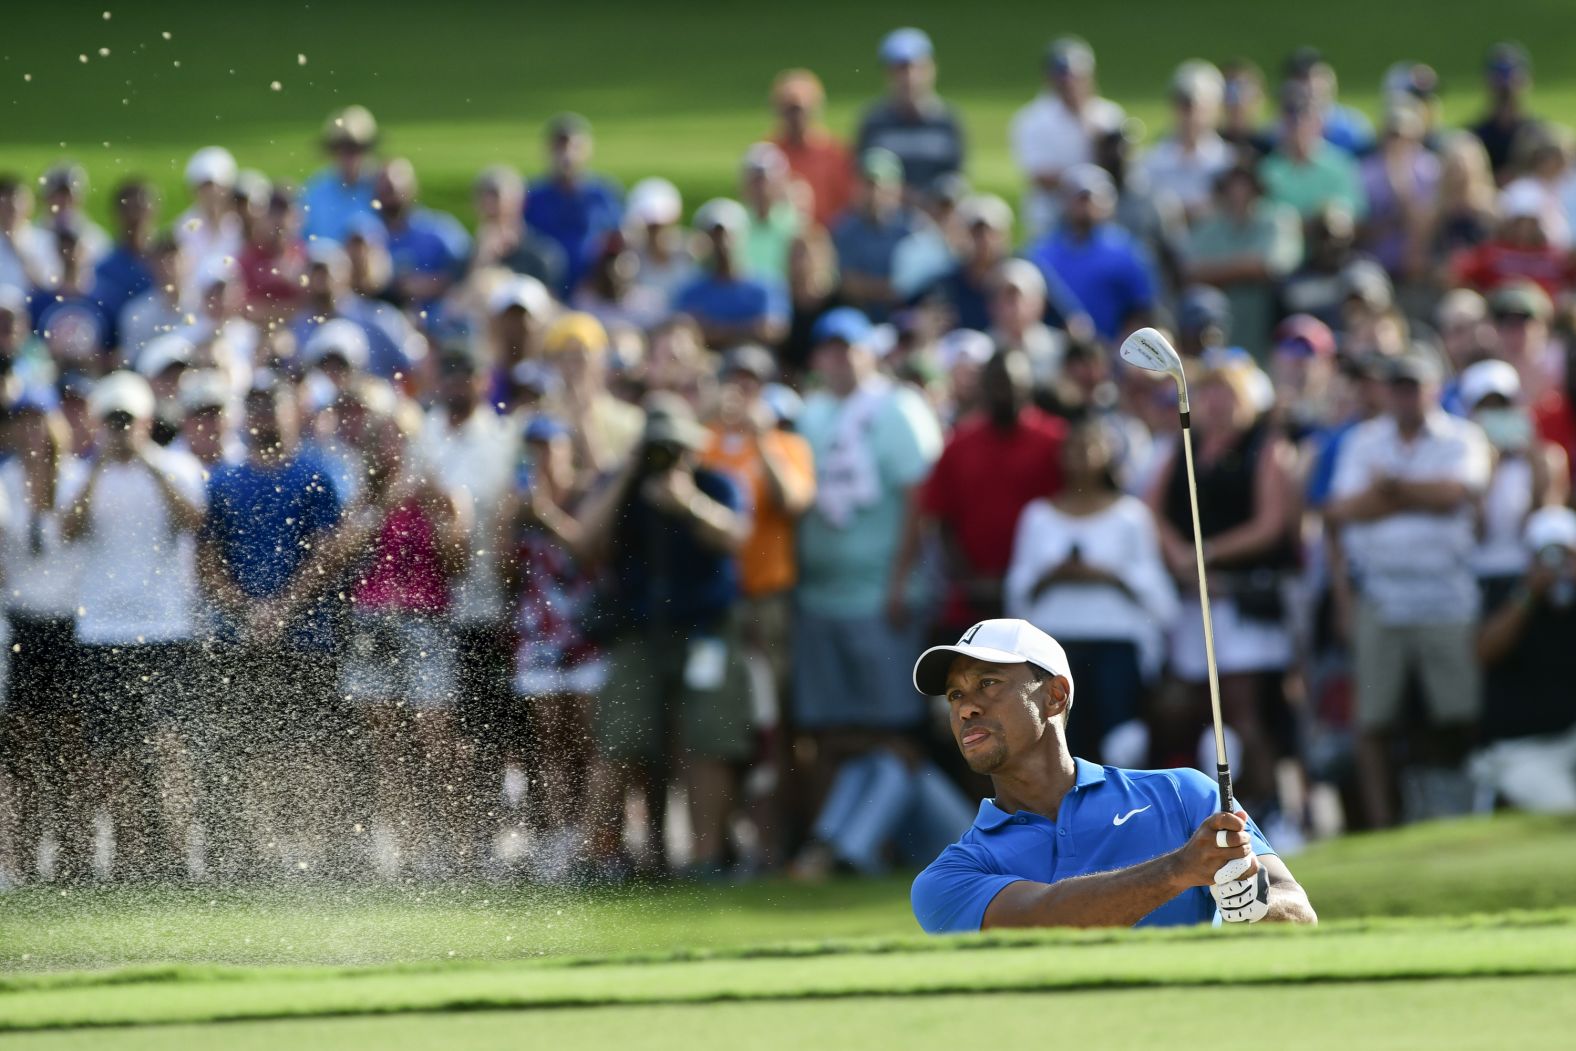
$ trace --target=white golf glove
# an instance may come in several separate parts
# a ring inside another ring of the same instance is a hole
[[[1248,868],[1249,858],[1239,858],[1228,863],[1216,872],[1215,883],[1209,887],[1223,921],[1229,923],[1254,923],[1268,915],[1270,890],[1267,870],[1261,865],[1254,877],[1238,878]]]

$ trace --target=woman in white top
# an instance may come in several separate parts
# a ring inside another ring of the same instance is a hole
[[[1056,637],[1063,644],[1079,687],[1080,715],[1068,723],[1069,741],[1075,753],[1116,765],[1141,766],[1147,753],[1147,735],[1139,718],[1143,692],[1159,671],[1166,634],[1179,606],[1176,590],[1164,566],[1152,513],[1140,499],[1123,493],[1113,474],[1111,440],[1099,421],[1086,421],[1072,428],[1062,450],[1063,489],[1057,497],[1030,502],[1020,517],[1005,585],[1006,615],[1025,619]]]
[[[35,874],[41,841],[52,829],[57,845],[52,877],[69,881],[87,876],[92,854],[90,818],[81,791],[86,764],[80,713],[74,702],[79,683],[74,614],[82,562],[79,552],[65,545],[60,530],[60,493],[79,484],[85,467],[69,450],[70,436],[52,388],[24,391],[8,408],[7,449],[11,454],[0,468],[0,491],[7,512],[0,533],[0,571],[5,582],[5,610],[10,630],[10,674],[0,727],[0,748],[16,794],[17,834],[16,878],[26,880]]]

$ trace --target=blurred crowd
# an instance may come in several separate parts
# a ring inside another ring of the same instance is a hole
[[[1079,687],[1070,743],[1079,755],[1125,767],[1208,762],[1206,664],[1173,384],[1122,366],[1114,346],[1140,324],[1169,331],[1186,361],[1222,698],[1239,795],[1282,851],[1309,837],[1500,806],[1576,810],[1576,520],[1569,493],[1576,442],[1576,184],[1570,133],[1530,111],[1531,59],[1513,43],[1487,51],[1482,109],[1465,128],[1444,121],[1433,69],[1407,61],[1384,72],[1379,124],[1339,102],[1335,70],[1310,48],[1268,72],[1248,60],[1183,62],[1166,85],[1171,124],[1149,139],[1098,87],[1095,53],[1080,39],[1054,40],[1009,131],[1024,190],[1016,204],[970,187],[966,119],[942,97],[931,39],[907,27],[879,42],[885,84],[848,141],[822,123],[823,85],[803,68],[775,77],[760,142],[740,144],[736,197],[687,205],[663,177],[622,188],[595,171],[591,124],[571,113],[548,123],[541,174],[490,166],[474,179],[474,227],[423,206],[414,164],[383,147],[373,113],[350,105],[324,124],[325,167],[299,188],[243,168],[219,145],[191,155],[180,202],[132,177],[108,191],[110,230],[90,219],[82,167],[0,178],[0,560],[8,634],[0,745],[0,885],[47,880],[498,877],[551,882],[673,872],[704,881],[782,870],[804,879],[924,863],[969,824],[982,785],[958,762],[940,703],[914,692],[908,670],[922,647],[990,616],[1023,616],[1064,643]]]

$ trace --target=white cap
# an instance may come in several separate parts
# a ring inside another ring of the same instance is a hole
[[[993,194],[973,194],[963,199],[958,206],[958,214],[962,224],[966,229],[982,223],[994,230],[1003,231],[1011,231],[1014,217],[1012,207],[1002,198]]]
[[[513,307],[520,307],[533,317],[541,318],[550,310],[551,297],[544,285],[536,278],[526,275],[515,275],[500,281],[487,298],[488,313],[494,317]]]
[[[238,262],[232,257],[224,256],[211,256],[203,261],[194,276],[193,287],[201,291],[206,291],[217,284],[233,285],[242,280]]]
[[[227,406],[230,400],[231,386],[225,376],[216,369],[191,370],[181,377],[179,389],[179,400],[182,410],[189,414],[203,409]]]
[[[958,365],[964,363],[983,365],[995,354],[995,344],[989,336],[982,332],[970,329],[955,329],[942,336],[937,343],[937,351],[941,368],[949,372]]]
[[[342,318],[336,318],[319,325],[311,334],[302,350],[303,359],[310,365],[318,365],[331,354],[338,353],[355,369],[365,368],[370,355],[368,339],[362,327],[354,321]]]
[[[752,172],[757,171],[779,177],[788,171],[788,161],[781,149],[772,143],[763,141],[751,145],[745,153],[741,162],[741,169]]]
[[[633,186],[626,200],[626,215],[644,225],[666,225],[678,222],[682,214],[682,197],[675,185],[667,179],[656,177],[649,177],[638,182]]]
[[[1028,622],[1020,619],[991,619],[977,623],[963,633],[956,645],[931,647],[921,655],[913,668],[913,682],[919,692],[928,696],[940,696],[946,693],[946,678],[953,660],[960,655],[995,664],[1032,664],[1048,674],[1068,679],[1069,700],[1072,694],[1072,678],[1067,657],[1062,647],[1054,638]]]
[[[121,370],[105,375],[94,387],[89,398],[89,411],[94,418],[101,419],[114,413],[125,413],[136,419],[151,419],[155,410],[155,397],[147,379],[133,372]]]
[[[209,146],[199,150],[191,156],[185,170],[185,178],[189,187],[196,187],[210,182],[226,189],[233,187],[237,176],[237,164],[232,154],[221,146]]]
[[[1527,546],[1535,552],[1551,546],[1560,546],[1576,552],[1576,510],[1561,506],[1546,506],[1533,512],[1528,516],[1525,534]]]
[[[1529,178],[1514,180],[1504,188],[1499,197],[1499,206],[1502,217],[1506,219],[1541,218],[1545,213],[1547,200],[1545,191],[1533,180]]]
[[[1521,393],[1520,376],[1514,366],[1504,360],[1488,359],[1472,364],[1461,373],[1459,381],[1459,392],[1462,404],[1470,410],[1486,397],[1492,394],[1499,394],[1512,403],[1517,401]]]
[[[1224,78],[1218,67],[1206,60],[1190,59],[1180,64],[1173,75],[1171,87],[1172,96],[1186,96],[1205,108],[1214,108],[1220,104],[1224,90]]]
[[[195,349],[191,342],[182,335],[172,333],[159,336],[150,341],[139,354],[135,363],[136,370],[140,375],[150,378],[157,376],[174,364],[190,365],[195,355]]]
[[[1025,259],[1014,258],[1001,262],[998,273],[1002,285],[1016,288],[1020,293],[1045,299],[1048,294],[1047,286],[1044,274],[1035,264]]]
[[[721,227],[736,235],[743,234],[750,224],[748,214],[742,203],[726,198],[714,198],[704,203],[696,212],[693,223],[695,229],[702,232],[708,232],[717,227]]]

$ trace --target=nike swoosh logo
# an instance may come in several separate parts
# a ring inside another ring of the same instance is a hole
[[[1147,810],[1151,809],[1152,804],[1143,807],[1134,809],[1124,814],[1113,817],[1113,826],[1120,826],[1132,817]]]

